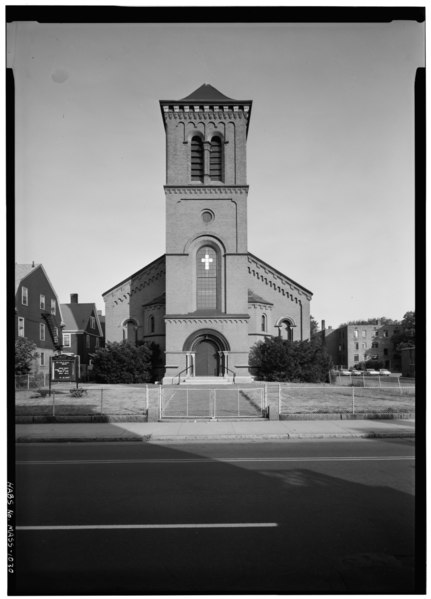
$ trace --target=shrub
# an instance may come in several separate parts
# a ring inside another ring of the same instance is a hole
[[[136,383],[151,382],[154,378],[154,368],[153,363],[156,345],[152,344],[142,343],[136,346],[126,342],[113,342],[107,344],[107,347],[98,349],[93,360],[93,374],[96,381],[100,383]]]
[[[24,337],[19,337],[15,342],[15,375],[21,375],[28,374],[31,370],[32,363],[33,359],[37,358],[38,356],[35,343],[28,339]]]
[[[328,373],[332,365],[331,359],[321,344],[308,341],[297,341],[293,342],[276,338],[268,338],[263,342],[259,342],[251,349],[249,361],[252,373],[257,380],[272,381],[308,382],[312,383],[326,381],[328,377]]]

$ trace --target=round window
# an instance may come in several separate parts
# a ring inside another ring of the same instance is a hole
[[[204,210],[202,213],[202,218],[203,222],[208,223],[210,223],[214,218],[214,214],[212,211],[208,210]]]

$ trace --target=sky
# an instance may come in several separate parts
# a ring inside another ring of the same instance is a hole
[[[7,61],[14,71],[16,100],[15,148],[16,172],[16,263],[42,263],[62,304],[70,301],[70,293],[78,293],[80,302],[93,302],[104,312],[102,293],[165,253],[165,134],[158,100],[182,99],[207,82],[232,99],[253,101],[247,146],[248,210],[248,250],[312,292],[311,313],[317,321],[335,327],[346,321],[383,316],[399,320],[414,307],[414,192],[414,84],[416,69],[424,65],[424,24],[406,22],[346,24],[226,24],[68,24],[14,23],[8,27]]]

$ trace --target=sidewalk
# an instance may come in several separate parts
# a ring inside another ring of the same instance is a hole
[[[119,441],[159,443],[164,442],[181,442],[244,441],[260,441],[300,439],[375,438],[415,438],[415,420],[318,420],[316,421],[245,421],[158,422],[151,423],[125,422],[106,423],[42,424],[16,424],[16,443],[33,442],[106,442]]]

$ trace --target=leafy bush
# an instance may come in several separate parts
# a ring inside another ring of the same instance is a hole
[[[93,374],[97,382],[102,383],[135,383],[152,382],[154,379],[154,359],[158,345],[143,343],[136,346],[126,342],[113,342],[107,344],[107,347],[98,349],[93,360]]]
[[[259,342],[251,349],[249,361],[252,373],[257,380],[272,381],[308,382],[313,383],[327,381],[328,373],[332,366],[332,362],[324,347],[319,343],[315,343],[308,341],[297,341],[293,342],[276,338],[267,338],[264,342]]]

